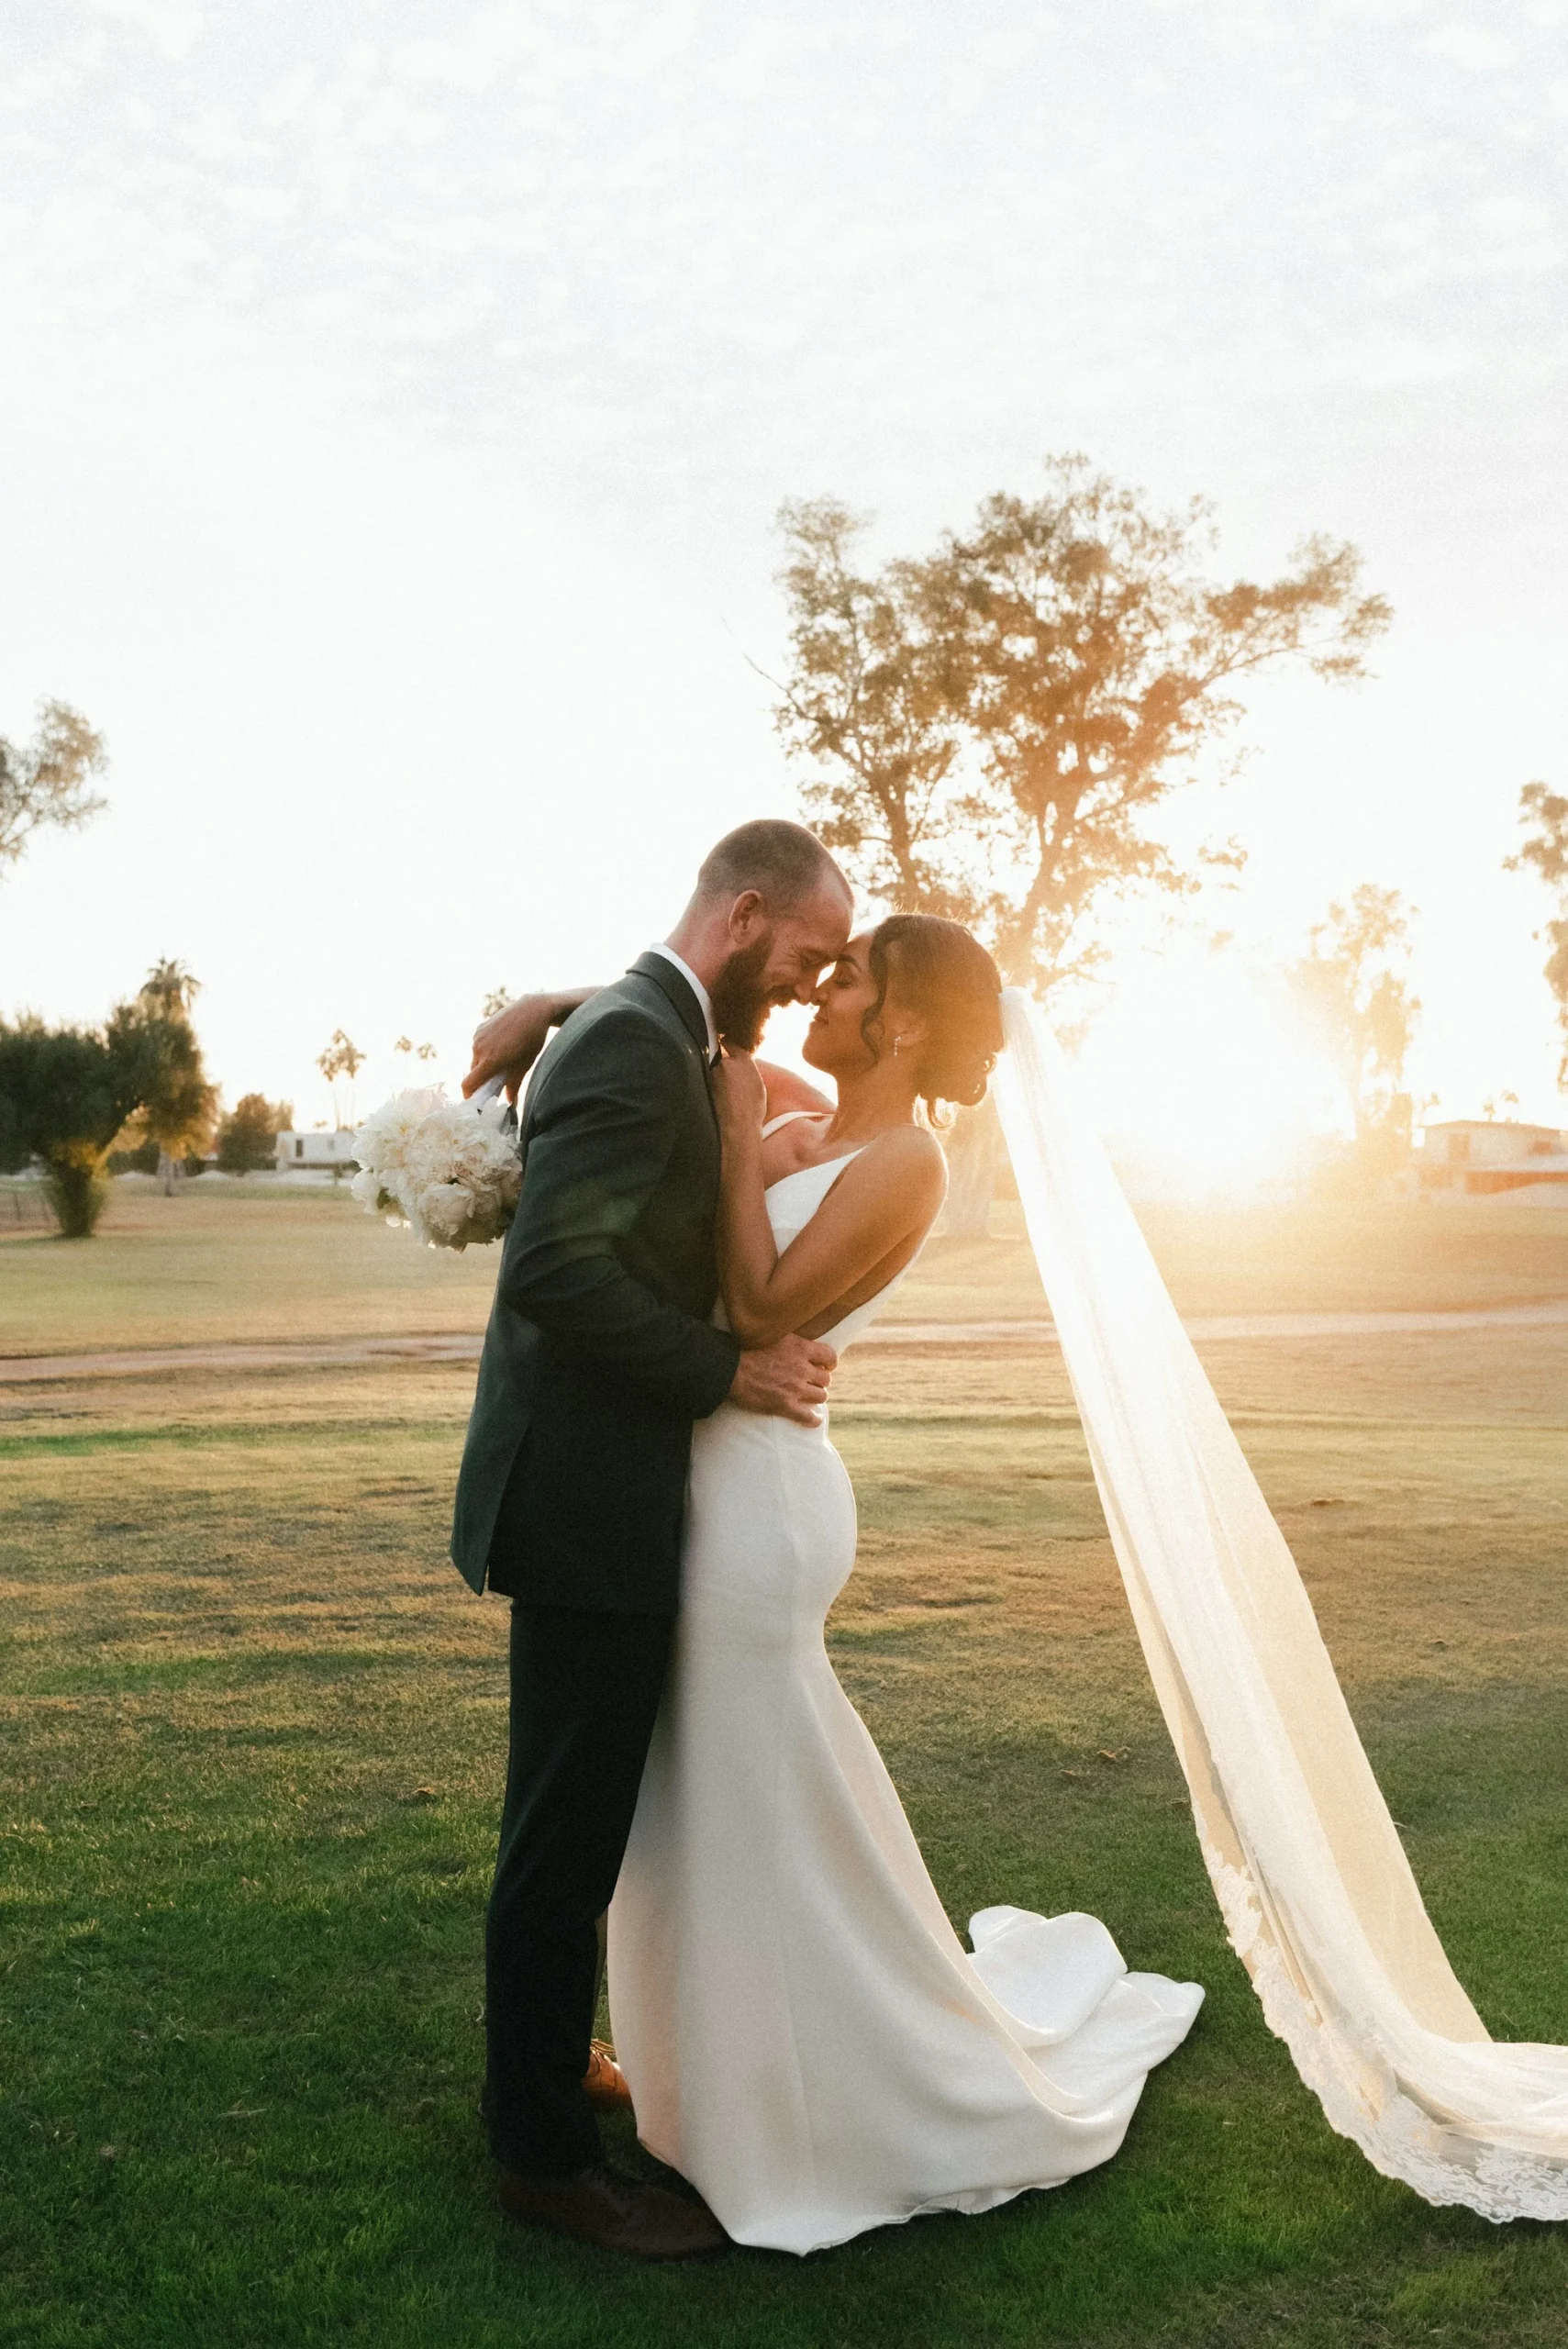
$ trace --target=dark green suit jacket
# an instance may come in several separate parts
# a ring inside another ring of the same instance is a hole
[[[457,1489],[451,1556],[469,1583],[540,1604],[609,1610],[673,1611],[678,1603],[680,1553],[692,1428],[728,1393],[739,1356],[735,1340],[710,1324],[717,1281],[715,1242],[720,1154],[701,1009],[688,984],[661,955],[646,954],[620,982],[595,995],[550,1043],[528,1090],[520,1138],[524,1174],[516,1216],[506,1238]]]

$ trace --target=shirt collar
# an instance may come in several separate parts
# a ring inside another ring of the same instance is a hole
[[[684,979],[693,991],[703,1017],[706,1031],[708,1052],[710,1060],[717,1054],[719,1044],[711,999],[707,989],[684,959],[671,947],[662,942],[657,942],[649,950],[668,961]]]

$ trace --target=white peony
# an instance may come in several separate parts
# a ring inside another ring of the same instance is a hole
[[[502,1103],[448,1102],[439,1088],[408,1090],[386,1103],[357,1130],[354,1147],[359,1169],[350,1187],[367,1212],[384,1214],[390,1223],[411,1226],[428,1245],[458,1249],[499,1239],[510,1222],[520,1186],[521,1169],[515,1136]]]

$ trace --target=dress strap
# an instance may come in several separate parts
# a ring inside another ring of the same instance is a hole
[[[765,1138],[785,1124],[805,1118],[813,1118],[824,1115],[824,1110],[796,1109],[784,1112],[766,1122],[762,1129],[762,1136]]]

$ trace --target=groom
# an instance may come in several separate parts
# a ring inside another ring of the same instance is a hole
[[[753,1047],[770,1005],[809,996],[850,935],[851,892],[820,842],[798,825],[765,820],[742,825],[710,852],[678,927],[614,985],[554,1006],[565,1024],[539,1062],[522,1118],[522,1191],[504,1248],[457,1490],[451,1555],[470,1585],[511,1598],[510,1752],[497,1865],[486,1925],[486,2120],[506,2210],[526,2221],[647,2258],[685,2257],[719,2249],[727,2239],[704,2207],[607,2168],[583,2083],[588,2065],[597,1966],[596,1921],[608,1905],[624,1853],[671,1650],[692,1428],[723,1401],[813,1424],[835,1360],[830,1347],[793,1336],[750,1353],[712,1325],[720,1150],[710,1085],[720,1036]],[[467,1087],[527,1068],[538,1019],[526,999],[481,1030]]]

